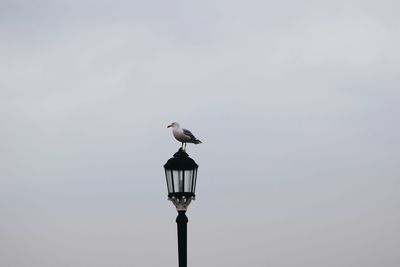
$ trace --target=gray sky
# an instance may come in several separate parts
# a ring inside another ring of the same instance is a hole
[[[177,266],[176,213],[172,204],[168,202],[163,165],[179,147],[166,125],[177,120],[204,142],[200,146],[188,145],[188,152],[200,165],[196,199],[188,210],[188,262],[189,266],[358,267],[396,267],[400,265],[400,128],[399,124],[400,106],[400,22],[398,1],[156,1],[51,1],[1,0],[0,8],[0,266],[27,267]]]

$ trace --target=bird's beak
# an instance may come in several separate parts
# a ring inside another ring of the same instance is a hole
[[[166,127],[169,128],[173,126],[172,124],[171,124]]]

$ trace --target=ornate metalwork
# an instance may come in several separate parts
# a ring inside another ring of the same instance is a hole
[[[173,196],[171,197],[169,197],[168,200],[170,200],[175,206],[177,211],[186,211],[188,207],[192,200],[196,199],[195,198],[194,196],[186,197],[184,196],[180,198],[177,198]]]

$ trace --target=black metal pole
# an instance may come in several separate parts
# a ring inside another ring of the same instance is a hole
[[[187,267],[187,225],[188,219],[186,215],[185,214],[186,210],[180,210],[176,219],[177,226],[178,240],[178,249],[179,267]]]

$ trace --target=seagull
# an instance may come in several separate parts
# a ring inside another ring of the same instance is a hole
[[[182,148],[184,152],[185,151],[187,143],[191,143],[198,144],[203,143],[195,137],[189,130],[180,127],[180,126],[178,122],[174,122],[168,126],[166,127],[168,128],[172,127],[172,131],[175,138],[177,140],[182,143],[182,145],[181,150]]]

